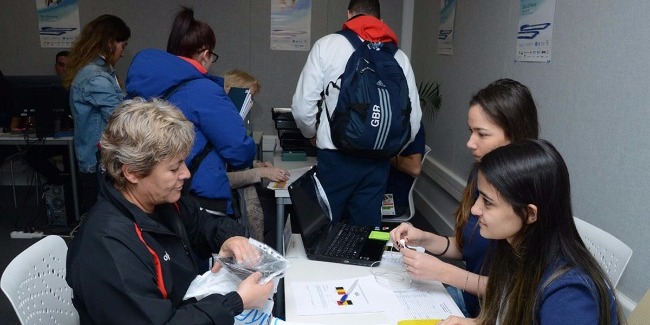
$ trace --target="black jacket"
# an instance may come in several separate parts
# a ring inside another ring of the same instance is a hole
[[[85,218],[68,251],[66,280],[73,290],[73,303],[79,313],[82,324],[233,324],[235,316],[243,311],[243,304],[240,296],[234,291],[225,295],[213,294],[197,302],[193,299],[183,302],[182,298],[191,282],[197,275],[197,260],[208,258],[212,252],[217,252],[227,238],[244,233],[244,229],[231,218],[217,218],[201,210],[192,199],[182,198],[175,204],[161,204],[153,214],[148,214],[129,202],[106,180],[101,180],[98,201]],[[157,269],[154,255],[159,261],[161,266]]]

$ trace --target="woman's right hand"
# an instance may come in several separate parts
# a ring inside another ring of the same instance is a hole
[[[274,282],[270,281],[265,284],[259,284],[258,282],[262,276],[260,272],[255,272],[241,282],[236,292],[239,294],[243,302],[244,310],[262,307],[271,297],[272,292],[274,288]]]
[[[413,246],[422,246],[425,239],[425,232],[415,227],[409,223],[402,223],[390,232],[390,236],[394,246],[400,248],[400,240],[404,239],[405,244]]]
[[[259,168],[260,176],[263,178],[269,179],[270,181],[281,182],[285,182],[289,180],[290,174],[287,170],[281,168],[271,167],[261,167]]]

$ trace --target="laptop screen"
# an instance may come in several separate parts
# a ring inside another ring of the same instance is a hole
[[[302,238],[306,246],[311,244],[317,237],[320,231],[326,229],[330,222],[329,218],[319,202],[314,175],[316,168],[312,168],[290,185],[288,190],[290,195],[295,216],[301,229]]]

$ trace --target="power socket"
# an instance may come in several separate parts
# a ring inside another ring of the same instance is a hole
[[[43,232],[32,232],[16,231],[12,231],[9,236],[13,239],[27,239],[42,238],[43,236]]]

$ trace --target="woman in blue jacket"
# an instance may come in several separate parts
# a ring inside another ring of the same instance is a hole
[[[471,208],[472,214],[477,216],[481,236],[495,241],[496,247],[490,266],[489,277],[481,312],[477,319],[467,319],[451,317],[440,324],[497,324],[508,325],[531,324],[590,324],[609,325],[622,323],[623,317],[613,292],[613,287],[605,273],[583,243],[575,226],[571,205],[570,180],[567,166],[558,151],[549,143],[543,140],[527,140],[495,149],[483,157],[478,167],[477,182],[479,197]]]
[[[85,26],[76,40],[70,52],[70,56],[63,80],[64,87],[70,90],[70,106],[74,121],[74,133],[75,153],[78,164],[82,198],[81,207],[82,213],[88,210],[96,202],[97,192],[96,169],[97,161],[96,156],[99,140],[110,115],[117,105],[123,101],[124,94],[116,75],[115,66],[122,56],[131,34],[130,30],[123,20],[118,17],[106,14],[96,18]]]
[[[216,38],[211,27],[203,22],[195,20],[191,9],[183,8],[177,15],[170,33],[166,52],[153,49],[143,50],[135,56],[129,69],[126,84],[128,97],[140,96],[146,98],[163,97],[177,106],[195,126],[196,138],[194,145],[186,161],[188,165],[209,145],[207,154],[192,177],[190,191],[206,210],[230,214],[234,213],[231,202],[231,189],[226,175],[227,169],[243,169],[251,166],[256,153],[256,147],[253,139],[247,135],[241,116],[225,92],[223,79],[209,74],[208,70],[218,57],[213,51],[216,44]]]

